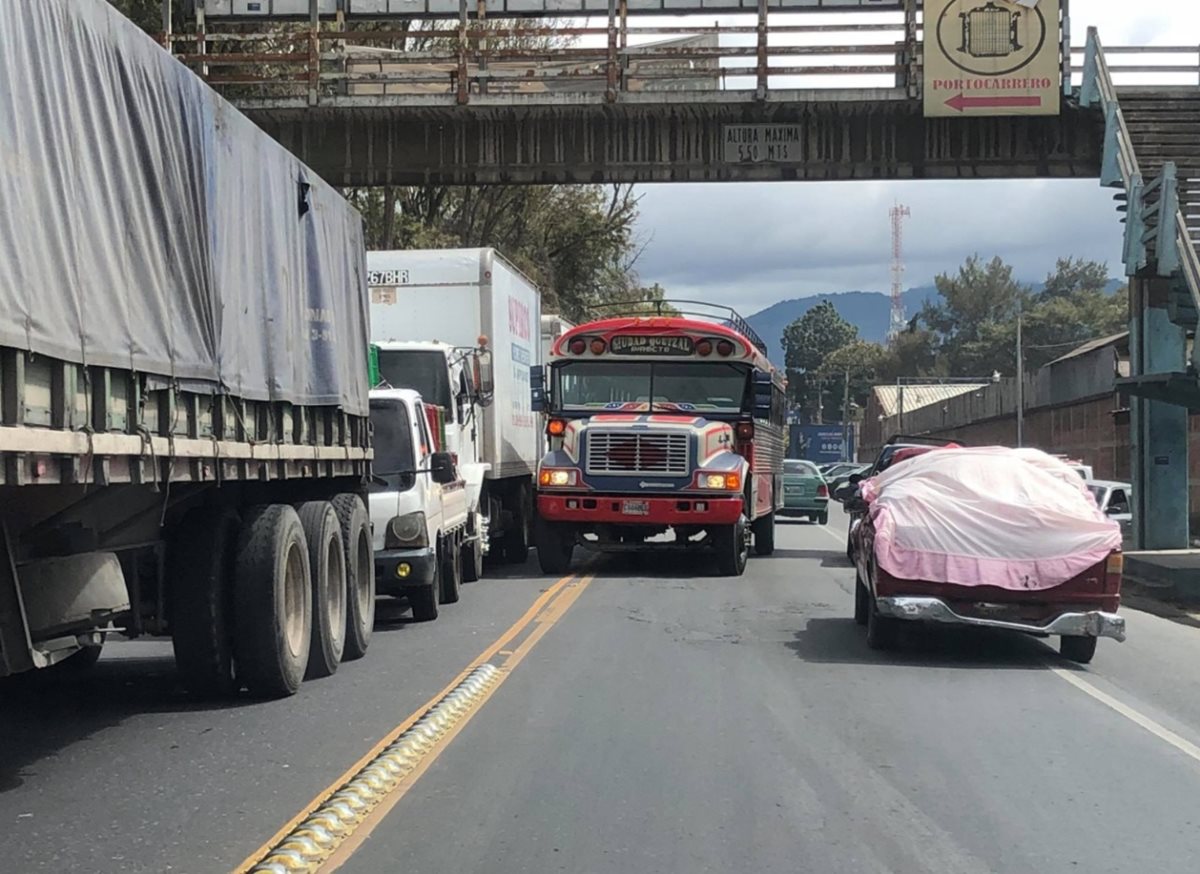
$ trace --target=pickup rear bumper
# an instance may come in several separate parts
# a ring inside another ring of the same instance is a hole
[[[696,525],[735,524],[743,512],[744,504],[741,496],[682,495],[669,497],[633,496],[607,496],[591,494],[542,493],[537,496],[537,509],[542,518],[552,522],[605,523],[628,525]]]
[[[876,602],[880,615],[901,620],[932,622],[956,625],[998,628],[1034,634],[1079,637],[1104,637],[1125,641],[1125,617],[1099,610],[1063,613],[1042,624],[960,615],[941,599],[929,597],[893,596],[876,598]]]

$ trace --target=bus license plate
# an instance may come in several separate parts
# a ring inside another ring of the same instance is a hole
[[[646,501],[624,501],[622,505],[622,513],[626,515],[632,515],[645,516],[649,514],[649,503]]]

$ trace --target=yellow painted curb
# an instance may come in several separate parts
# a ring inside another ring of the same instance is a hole
[[[490,664],[482,664],[427,710],[425,714],[289,832],[251,870],[252,874],[287,874],[291,872],[315,872],[381,801],[408,777],[445,736],[484,700],[503,675],[501,670]]]

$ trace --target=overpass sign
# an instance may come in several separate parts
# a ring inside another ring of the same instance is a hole
[[[928,117],[1023,115],[1059,115],[1061,95],[1060,0],[925,0],[924,81],[924,114]]]

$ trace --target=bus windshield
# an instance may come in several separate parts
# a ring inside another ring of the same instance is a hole
[[[557,367],[557,405],[564,410],[683,411],[711,412],[740,412],[746,408],[749,383],[749,369],[744,365],[718,362],[571,361]]]

